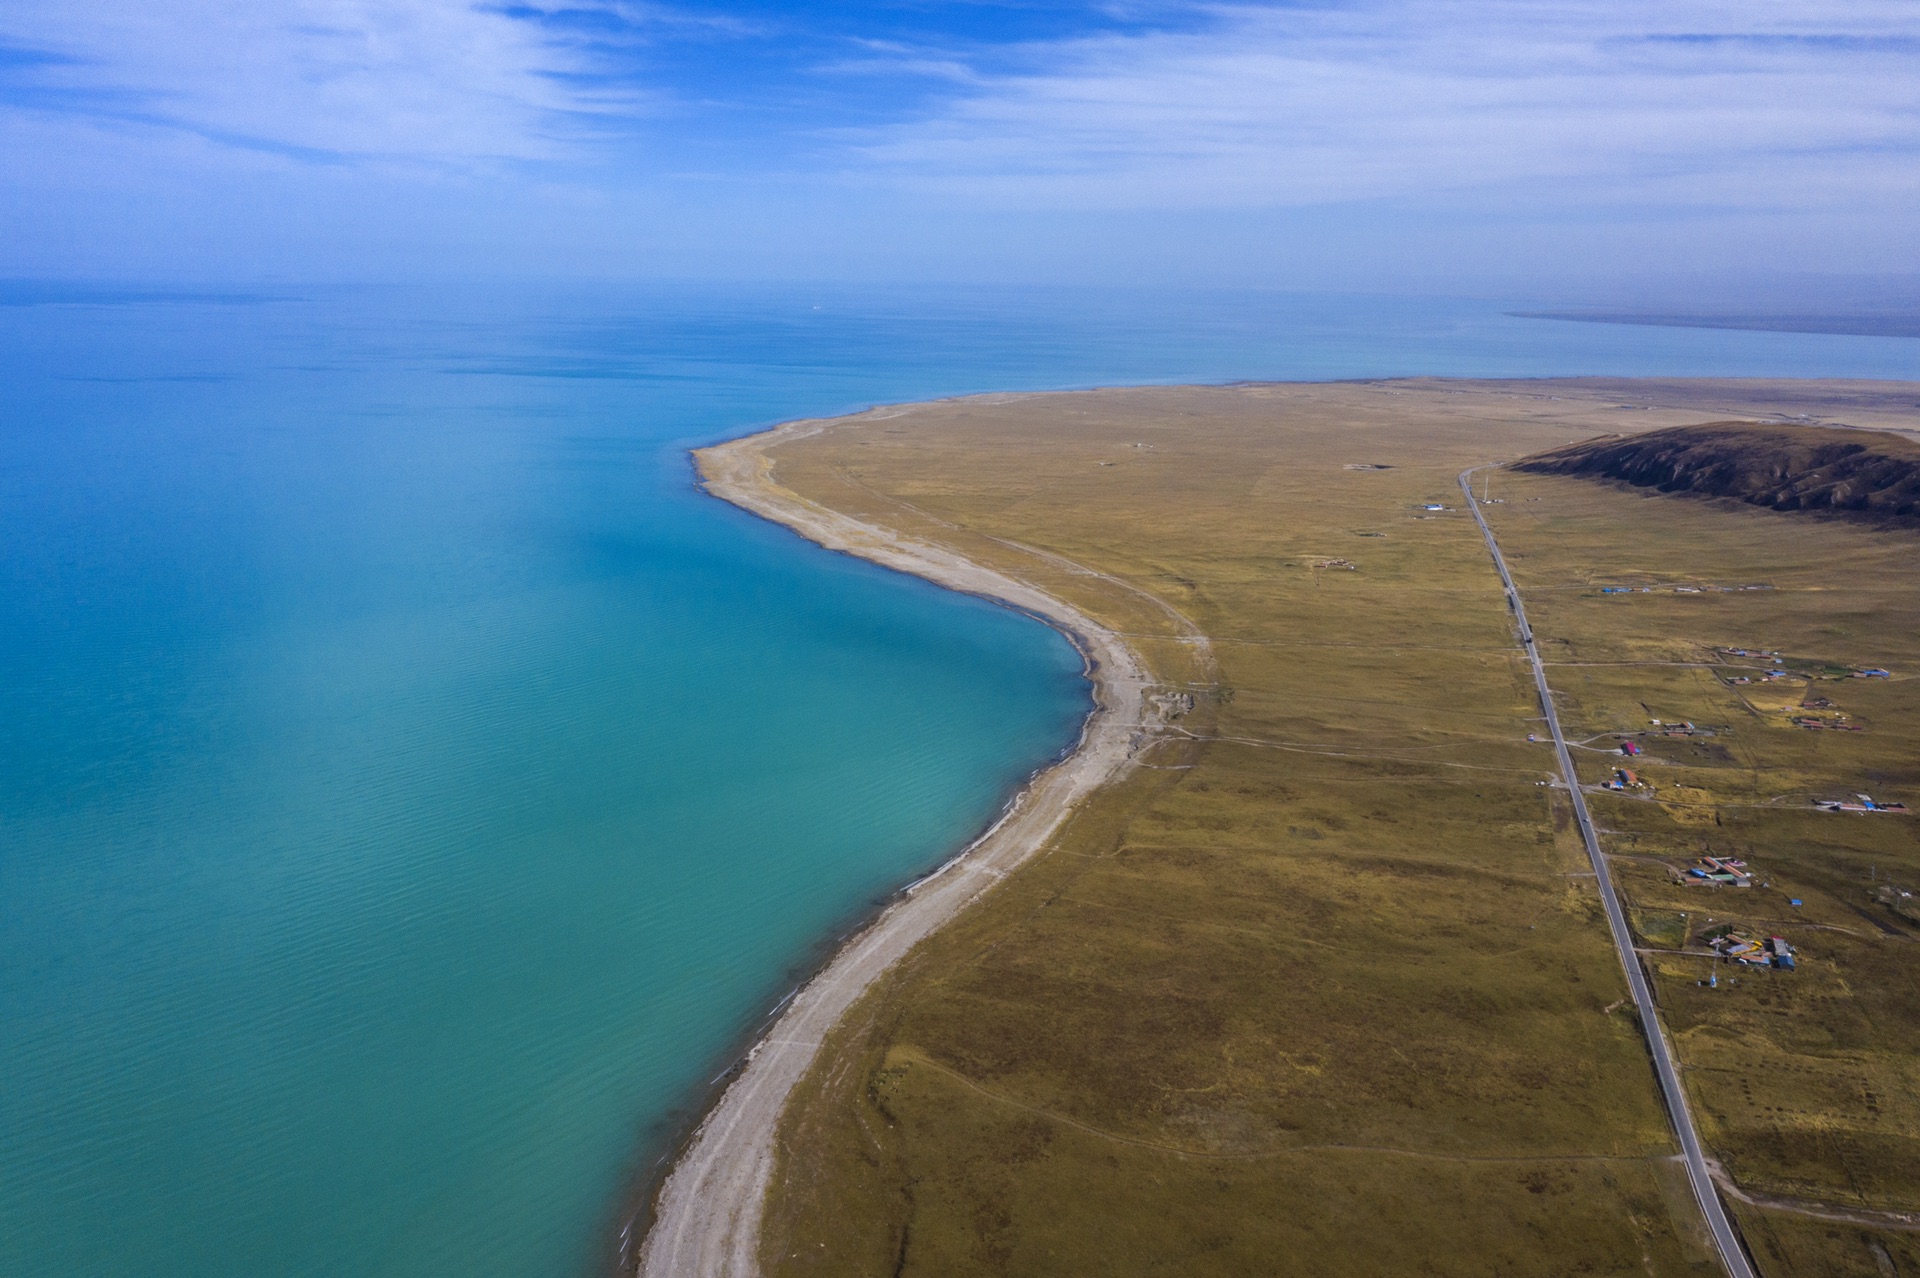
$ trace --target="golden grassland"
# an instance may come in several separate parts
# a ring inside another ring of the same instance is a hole
[[[863,414],[773,450],[776,481],[813,501],[954,549],[1039,585],[1128,634],[1185,713],[1129,777],[1082,806],[1051,846],[877,984],[839,1027],[786,1110],[762,1247],[766,1271],[779,1274],[1713,1274],[1585,861],[1546,747],[1526,743],[1538,712],[1497,579],[1453,480],[1460,469],[1612,430],[1683,424],[1788,400],[1802,413],[1830,400],[1878,423],[1913,425],[1911,388],[1832,386],[1586,382],[1241,386],[986,397]],[[1595,734],[1661,717],[1730,724],[1727,734],[1648,747],[1653,798],[1595,802],[1622,859],[1619,873],[1651,946],[1691,949],[1694,912],[1796,926],[1804,968],[1699,990],[1704,958],[1649,954],[1709,1139],[1739,1181],[1760,1191],[1897,1210],[1913,1198],[1913,950],[1860,917],[1864,864],[1917,878],[1913,819],[1844,817],[1782,806],[1855,777],[1895,798],[1911,791],[1911,681],[1849,681],[1841,692],[1872,732],[1819,734],[1747,710],[1711,669],[1677,665],[1556,665],[1571,721]],[[1498,477],[1493,511],[1541,633],[1564,660],[1702,662],[1700,645],[1763,646],[1826,659],[1916,669],[1912,541],[1547,476]],[[1767,1273],[1920,1272],[1912,1234],[1743,1205],[1740,1216]],[[1668,884],[1705,842],[1766,866],[1773,888],[1711,892]],[[1763,579],[1779,589],[1735,595],[1600,597],[1598,573],[1664,580]],[[1816,583],[1853,577],[1863,592],[1813,600]]]
[[[1865,793],[1920,805],[1920,538],[1561,479],[1518,474],[1496,482],[1507,501],[1488,510],[1529,605],[1570,736],[1652,730],[1651,719],[1716,727],[1713,737],[1646,737],[1633,769],[1654,789],[1592,798],[1636,922],[1707,1142],[1741,1191],[1751,1198],[1920,1214],[1920,934],[1905,891],[1920,891],[1920,817],[1817,812],[1809,800]],[[1781,1272],[1846,1272],[1847,1262],[1818,1248],[1858,1234],[1835,1222],[1794,1222],[1735,1202],[1761,1264]],[[1720,969],[1720,988],[1702,986],[1715,962],[1699,941],[1707,925],[1732,923],[1755,935],[1782,934],[1799,950],[1796,972]],[[1746,858],[1757,878],[1751,889],[1682,887],[1675,872],[1707,852]],[[1914,1234],[1885,1234],[1850,1266],[1874,1274],[1876,1244],[1901,1273],[1920,1268]],[[1591,781],[1621,760],[1604,737],[1582,759]],[[1673,593],[1674,585],[1767,584],[1767,591]],[[1597,587],[1618,582],[1656,585],[1655,593],[1603,596]],[[1727,647],[1779,652],[1779,661],[1726,656]],[[1893,679],[1848,678],[1859,667],[1887,667]],[[1806,728],[1793,718],[1862,727],[1863,731]],[[1767,682],[1769,667],[1792,672]]]

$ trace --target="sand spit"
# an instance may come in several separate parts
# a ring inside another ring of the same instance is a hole
[[[1075,751],[1036,777],[997,823],[939,871],[915,884],[843,947],[823,971],[801,989],[751,1052],[744,1066],[703,1121],[659,1191],[654,1223],[641,1248],[638,1271],[647,1278],[746,1278],[759,1272],[758,1247],[763,1207],[773,1170],[775,1130],[788,1096],[813,1061],[823,1038],[873,981],[1015,867],[1037,854],[1075,806],[1091,792],[1130,770],[1153,714],[1144,663],[1118,636],[1059,598],[947,550],[890,532],[806,501],[774,482],[768,447],[820,433],[831,421],[793,422],[770,431],[700,450],[697,459],[708,491],[823,545],[962,591],[1000,600],[1040,616],[1070,636],[1086,657],[1097,700]],[[911,408],[887,408],[868,415],[897,416]]]

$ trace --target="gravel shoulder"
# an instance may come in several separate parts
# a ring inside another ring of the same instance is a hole
[[[848,517],[798,497],[775,482],[768,447],[819,433],[828,421],[801,421],[698,451],[697,458],[707,491],[823,545],[961,591],[998,600],[1040,616],[1069,636],[1085,656],[1097,703],[1075,751],[1034,778],[998,822],[940,870],[913,885],[843,948],[787,1005],[696,1131],[666,1179],[656,1200],[654,1222],[641,1248],[638,1272],[648,1278],[743,1278],[757,1273],[761,1215],[773,1172],[775,1130],[790,1093],[812,1064],[824,1037],[869,986],[928,935],[953,918],[1004,875],[1039,852],[1075,807],[1090,793],[1130,771],[1152,714],[1146,665],[1119,635],[1037,587],[942,549]]]

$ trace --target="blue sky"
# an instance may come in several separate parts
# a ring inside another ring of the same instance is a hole
[[[1688,0],[1332,0],[1295,4],[637,3],[626,0],[10,0],[0,14],[0,274],[371,279],[464,274],[1006,279],[1600,291],[1695,277],[1734,286],[1770,275],[1911,270],[1920,233],[1920,7],[1905,0],[1825,0],[1820,5]]]

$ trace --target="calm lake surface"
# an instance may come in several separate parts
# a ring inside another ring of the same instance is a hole
[[[222,297],[0,284],[0,1271],[15,1278],[311,1275],[578,1278],[609,1258],[624,1193],[736,1045],[844,927],[988,822],[1021,779],[1071,741],[1089,702],[1077,655],[1038,622],[822,551],[695,492],[685,448],[786,418],[960,392],[1132,382],[1436,374],[1920,375],[1920,341],[1602,326],[1505,318],[1495,303],[1323,297],[813,290],[289,291]]]

